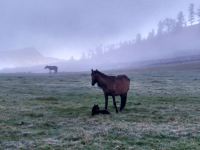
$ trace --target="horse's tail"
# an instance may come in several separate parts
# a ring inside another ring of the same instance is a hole
[[[127,98],[127,94],[121,96],[121,101],[120,110],[121,112],[124,108],[126,104]]]

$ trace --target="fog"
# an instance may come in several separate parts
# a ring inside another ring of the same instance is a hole
[[[142,62],[186,56],[200,55],[200,49],[199,38],[200,32],[200,23],[198,13],[198,9],[200,9],[200,4],[199,0],[175,0],[173,1],[159,0],[76,0],[28,0],[0,0],[0,12],[1,16],[0,23],[0,69],[4,72],[8,71],[7,68],[15,68],[14,71],[33,72],[44,72],[43,65],[58,65],[61,71],[78,71],[87,70],[94,67],[103,69],[106,68],[130,66]],[[189,20],[189,4],[194,3],[194,17],[192,25]],[[178,25],[177,14],[182,11],[184,18],[184,22],[179,27]],[[158,33],[159,22],[163,23],[162,34]]]

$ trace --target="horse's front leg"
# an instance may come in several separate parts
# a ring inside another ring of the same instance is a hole
[[[112,96],[113,100],[113,103],[115,107],[116,111],[117,114],[118,112],[118,110],[115,99],[115,96]]]
[[[107,110],[108,104],[108,95],[104,93],[105,99],[105,110]]]

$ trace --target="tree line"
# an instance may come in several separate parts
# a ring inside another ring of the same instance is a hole
[[[180,30],[185,27],[194,25],[195,24],[200,24],[200,7],[196,9],[196,11],[195,12],[195,7],[193,3],[191,3],[188,8],[188,16],[187,20],[183,12],[181,11],[178,13],[176,18],[175,19],[171,18],[166,18],[163,20],[159,21],[157,29],[157,33],[153,28],[151,32],[150,31],[147,38],[150,39],[156,36],[156,35],[158,36],[167,33],[175,32]],[[136,42],[137,42],[143,39],[139,33],[136,37]]]
[[[89,50],[89,51],[87,54],[83,53],[81,59],[82,60],[89,60],[94,59],[94,60],[98,57],[100,57],[113,50],[120,49],[130,49],[130,47],[136,46],[141,44],[144,41],[150,41],[155,38],[157,38],[164,35],[181,31],[182,30],[186,27],[191,26],[196,24],[200,24],[200,5],[199,8],[195,8],[195,4],[191,3],[188,8],[188,13],[186,17],[183,12],[184,11],[181,11],[178,13],[176,18],[166,18],[158,22],[157,29],[153,29],[148,33],[147,37],[142,37],[142,36],[139,32],[136,36],[134,40],[126,41],[115,44],[107,45],[108,46],[100,45],[94,49]]]

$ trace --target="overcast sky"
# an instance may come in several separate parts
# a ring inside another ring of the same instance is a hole
[[[115,43],[121,41],[134,39],[135,35],[139,32],[145,34],[153,28],[156,28],[158,21],[166,17],[176,17],[179,11],[185,11],[185,17],[188,17],[187,10],[188,10],[188,6],[191,2],[196,4],[196,8],[200,6],[200,0],[0,0],[0,51],[7,50],[18,49],[28,47],[34,47],[44,55],[61,58],[68,58],[72,55],[76,57],[80,56],[82,52],[95,47],[100,44],[104,44]]]

